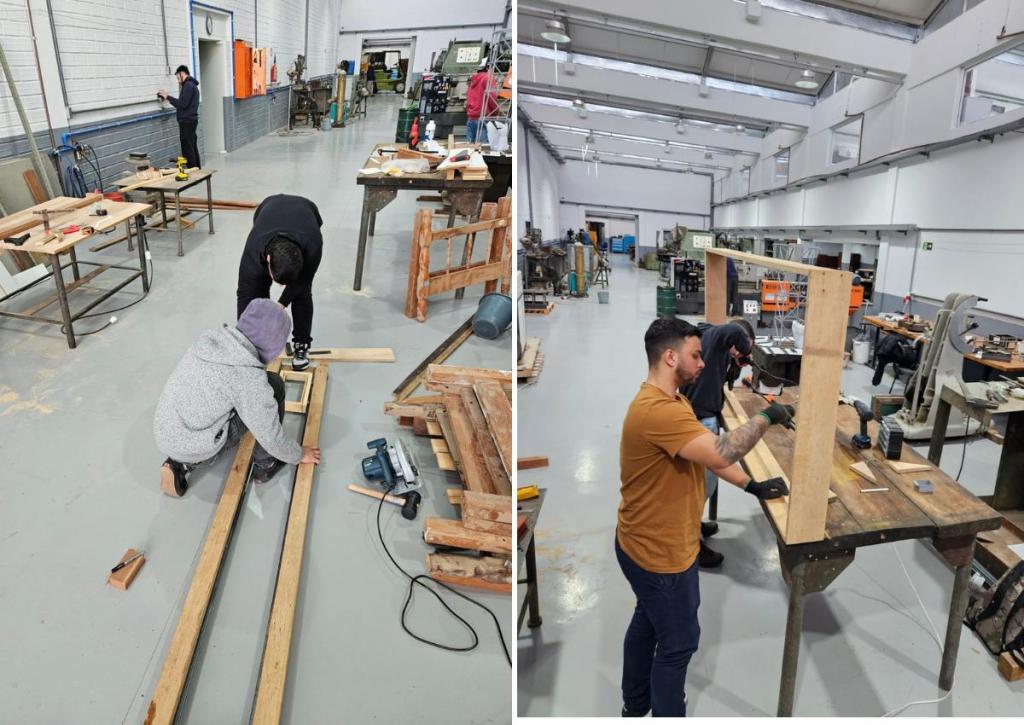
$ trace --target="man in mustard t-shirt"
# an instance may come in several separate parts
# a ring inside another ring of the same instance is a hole
[[[769,499],[789,494],[781,477],[757,483],[736,463],[756,444],[770,425],[787,421],[793,414],[793,407],[773,403],[735,430],[718,437],[701,425],[689,403],[676,391],[696,380],[704,366],[699,329],[680,319],[658,319],[651,324],[644,337],[650,373],[628,409],[622,428],[620,452],[621,493],[615,547],[619,564],[638,601],[625,636],[623,675],[623,716],[686,716],[684,687],[688,663],[698,644],[700,631],[697,615],[699,597],[697,556],[700,544],[700,526],[705,497],[705,466],[727,481],[762,499]]]

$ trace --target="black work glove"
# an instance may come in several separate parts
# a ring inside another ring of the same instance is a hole
[[[788,495],[789,491],[784,481],[780,476],[762,481],[750,480],[744,488],[745,491],[763,500],[768,500]]]
[[[774,402],[757,414],[766,417],[770,424],[781,424],[785,423],[791,419],[795,413],[795,408],[791,405],[786,405]]]

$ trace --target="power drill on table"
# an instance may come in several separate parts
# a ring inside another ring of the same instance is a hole
[[[851,442],[854,447],[860,449],[868,449],[872,447],[872,442],[867,430],[867,423],[874,419],[874,415],[868,406],[859,400],[853,399],[852,404],[856,411],[860,422],[860,429],[859,433],[852,436]]]
[[[186,173],[187,165],[187,159],[180,156],[169,160],[173,163],[176,163],[177,167],[177,172],[175,176],[175,180],[180,181],[184,181],[189,179],[189,175]]]

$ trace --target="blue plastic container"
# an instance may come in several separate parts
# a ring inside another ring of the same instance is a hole
[[[490,293],[483,296],[479,302],[478,309],[473,319],[473,330],[475,335],[484,339],[493,340],[500,336],[511,324],[513,313],[513,303],[511,297],[498,293]]]

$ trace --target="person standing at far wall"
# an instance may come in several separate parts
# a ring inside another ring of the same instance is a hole
[[[487,140],[486,131],[481,120],[493,116],[497,113],[498,107],[493,88],[488,94],[488,82],[489,74],[487,68],[488,61],[485,57],[480,63],[477,70],[469,80],[466,94],[467,130],[467,143],[483,142]]]
[[[189,70],[186,65],[180,65],[176,70],[175,74],[180,86],[180,93],[178,97],[170,96],[163,88],[157,94],[162,100],[171,104],[176,110],[181,148],[181,156],[185,158],[189,168],[201,168],[200,154],[198,148],[197,131],[199,116],[200,93],[198,81],[190,75]]]

